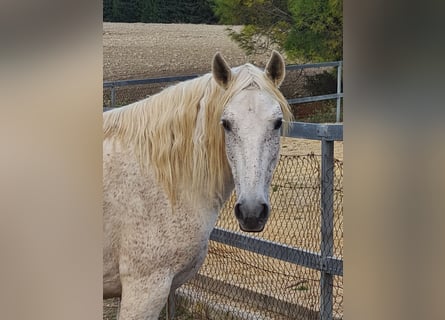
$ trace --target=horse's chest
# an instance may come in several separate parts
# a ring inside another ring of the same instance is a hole
[[[194,268],[194,265],[198,264],[200,265],[206,254],[210,231],[211,231],[214,225],[214,221],[207,221],[198,218],[185,220],[178,217],[178,222],[175,228],[171,228],[176,231],[171,232],[170,243],[172,249],[170,253],[172,257],[172,261],[176,266],[178,271],[185,269]]]
[[[199,268],[203,261],[207,252],[207,246],[210,232],[214,225],[216,218],[216,213],[198,214],[195,212],[176,212],[172,215],[165,215],[157,214],[161,211],[152,211],[152,216],[148,219],[131,219],[126,221],[127,226],[125,234],[123,238],[123,255],[128,257],[120,260],[129,266],[132,265],[137,265],[138,269],[144,273],[149,273],[158,268],[166,268],[170,269],[172,273],[181,277],[188,278],[189,272],[196,272]]]

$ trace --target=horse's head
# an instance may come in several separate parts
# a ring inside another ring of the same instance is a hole
[[[270,210],[269,197],[269,189],[274,169],[278,161],[280,142],[280,129],[283,119],[283,114],[278,97],[274,92],[284,79],[285,73],[285,67],[284,60],[278,52],[274,51],[264,71],[259,70],[251,65],[247,65],[231,70],[225,60],[217,53],[213,60],[213,76],[219,85],[228,90],[234,90],[222,113],[221,124],[225,131],[225,145],[227,157],[233,176],[237,198],[235,209],[235,215],[238,220],[241,230],[249,232],[259,232],[263,230],[268,219]],[[242,81],[241,72],[250,73],[255,82],[249,84],[235,91],[233,82]],[[272,87],[274,90],[265,90],[267,86]],[[259,75],[256,79],[253,73]]]

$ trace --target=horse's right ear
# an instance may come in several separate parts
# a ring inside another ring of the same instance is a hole
[[[219,52],[214,55],[212,65],[212,73],[215,80],[219,85],[225,89],[227,88],[230,82],[232,77],[232,73],[230,67],[226,61]]]

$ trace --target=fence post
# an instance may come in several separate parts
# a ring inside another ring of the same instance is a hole
[[[115,103],[116,97],[115,87],[113,85],[110,90],[111,90],[111,96],[110,107],[113,108],[115,107]]]
[[[341,92],[342,78],[342,61],[339,61],[339,64],[337,68],[337,94],[340,94]],[[341,104],[341,97],[337,97],[336,116],[336,122],[340,122]]]
[[[334,162],[334,142],[323,137],[322,139],[321,186],[321,260],[323,264],[321,273],[320,284],[321,295],[320,300],[320,320],[332,320],[333,316],[333,275],[326,271],[326,257],[333,257],[333,249],[334,245],[333,236],[333,224],[334,216],[333,205]]]

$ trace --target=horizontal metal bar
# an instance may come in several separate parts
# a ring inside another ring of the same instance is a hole
[[[289,104],[303,103],[319,101],[326,100],[341,98],[343,97],[343,93],[334,93],[336,94],[331,94],[315,96],[305,97],[296,98],[287,100]]]
[[[237,319],[241,320],[264,319],[275,319],[274,315],[278,318],[282,319],[283,314],[288,319],[294,319],[295,315],[305,314],[304,319],[319,319],[319,312],[306,306],[302,306],[298,301],[286,301],[277,297],[271,296],[267,289],[265,290],[251,289],[247,287],[240,286],[240,283],[232,282],[228,279],[221,280],[202,274],[198,273],[194,278],[192,282],[177,289],[175,294],[181,296],[187,296],[197,302],[205,301],[206,296],[202,294],[202,291],[210,292],[218,298],[213,299],[211,304],[206,303],[206,307],[212,308],[211,314],[213,319]],[[246,310],[242,308],[242,304],[248,300],[250,307],[256,310],[254,317],[242,317]],[[229,299],[231,303],[224,303],[224,299]],[[236,291],[236,295],[232,294]]]
[[[324,262],[322,258],[322,265],[321,269],[326,272],[330,273],[332,275],[336,275],[343,276],[343,260],[335,257],[329,257],[325,259],[324,258]]]
[[[294,65],[290,65],[286,66],[286,70],[293,70],[309,68],[313,68],[332,67],[340,66],[338,65],[342,62],[340,61],[336,61],[334,62],[326,62],[316,63],[306,64]]]
[[[183,81],[195,78],[196,78],[202,75],[199,74],[192,74],[194,75],[176,76],[166,77],[152,78],[144,79],[128,80],[124,80],[114,81],[104,82],[103,85],[104,88],[122,86],[138,85],[154,83],[161,83],[170,82]]]
[[[103,82],[103,87],[106,88],[116,87],[123,86],[138,85],[154,83],[161,83],[168,82],[183,81],[195,78],[200,76],[203,74],[192,74],[194,75],[175,76],[163,77],[143,79],[129,80],[107,81]],[[307,64],[297,65],[290,65],[286,66],[286,70],[295,70],[309,68],[333,67],[337,66],[342,62],[338,61],[333,62],[327,62]]]
[[[302,138],[303,139],[318,140],[343,141],[343,124],[320,124],[316,123],[294,122],[289,122],[289,128],[286,137]]]
[[[336,275],[343,275],[343,264],[342,260],[335,258],[326,258],[322,261],[321,257],[319,254],[277,243],[267,240],[254,237],[250,237],[239,233],[219,228],[214,228],[210,236],[210,240],[216,241],[228,245],[284,261]]]

